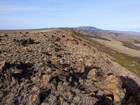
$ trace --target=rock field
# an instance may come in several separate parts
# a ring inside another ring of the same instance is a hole
[[[116,68],[116,63],[111,60],[107,55],[99,51],[95,48],[86,43],[83,39],[78,37],[74,35],[73,30],[61,29],[54,29],[56,30],[45,31],[47,32],[33,31],[24,31],[0,32],[0,105],[140,105],[140,87],[135,79],[130,77],[134,77],[134,75],[129,72],[124,75],[123,67],[119,66],[119,64]]]

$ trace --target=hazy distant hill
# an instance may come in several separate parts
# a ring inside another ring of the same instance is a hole
[[[115,39],[121,39],[127,36],[127,38],[133,38],[131,39],[136,38],[140,38],[140,33],[136,32],[129,32],[121,31],[107,30],[99,29],[95,27],[86,26],[82,26],[80,27],[72,28],[75,30],[81,32],[87,33],[91,35],[102,37],[107,37]]]

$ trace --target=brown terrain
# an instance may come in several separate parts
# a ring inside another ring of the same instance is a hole
[[[108,53],[101,51],[106,47],[103,47],[98,43],[91,38],[84,35],[73,30],[69,29],[50,29],[46,30],[6,31],[1,31],[0,34],[0,105],[140,105],[140,80],[136,73],[133,73],[126,68],[122,67],[121,63],[117,62],[117,60],[113,60],[112,56]],[[119,54],[115,52],[115,55]]]
[[[80,27],[79,26],[78,31],[83,32],[86,34],[87,34],[91,35],[93,40],[98,42],[105,46],[110,48],[118,52],[131,56],[136,57],[140,57],[140,33],[131,33],[127,32],[111,31],[103,30],[92,27]]]
[[[81,33],[80,36],[86,40],[89,44],[95,47],[99,50],[111,56],[112,60],[113,60],[129,70],[133,72],[140,77],[140,33],[132,32],[114,31],[108,30],[104,30],[93,27],[83,27],[85,26],[81,27],[73,28],[75,30]]]

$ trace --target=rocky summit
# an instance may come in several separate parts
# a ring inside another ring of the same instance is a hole
[[[49,29],[45,31],[38,30],[28,31],[20,31],[0,32],[0,105],[140,105],[140,93],[139,78],[134,74],[130,72],[112,60],[109,56],[104,53],[99,51],[88,43],[83,38],[79,36],[80,33],[74,31],[69,29]]]

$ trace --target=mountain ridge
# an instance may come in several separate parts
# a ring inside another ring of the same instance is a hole
[[[97,47],[93,46],[84,39],[81,33],[75,31],[70,29],[51,29],[49,30],[17,31],[12,31],[6,33],[0,32],[1,44],[2,47],[0,53],[0,103],[2,105],[17,104],[38,105],[49,104],[58,105],[56,104],[69,105],[73,104],[76,105],[78,104],[83,105],[109,105],[113,104],[115,105],[128,104],[132,103],[135,104],[139,104],[140,102],[139,92],[140,88],[140,79],[133,73],[129,71],[112,60],[109,56],[102,52],[97,49]]]

